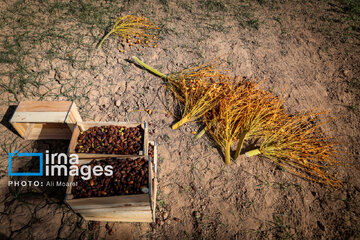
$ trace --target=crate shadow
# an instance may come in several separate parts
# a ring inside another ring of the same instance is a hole
[[[36,179],[44,184],[38,187],[39,191],[46,193],[48,197],[55,198],[60,201],[64,200],[66,192],[66,186],[58,186],[57,183],[67,183],[69,177],[62,172],[62,176],[45,176],[46,171],[47,173],[47,166],[50,169],[51,164],[48,164],[47,160],[51,163],[52,158],[53,154],[58,154],[63,153],[67,154],[68,144],[69,146],[69,140],[37,140],[34,144],[34,149],[35,151],[44,153],[43,166],[44,164],[44,176],[36,178]],[[58,160],[57,156],[53,158],[56,165]],[[67,168],[71,167],[69,163],[64,164]],[[51,174],[51,171],[48,171]]]
[[[56,165],[58,162],[58,157],[51,154],[67,153],[67,151],[69,140],[38,140],[34,141],[33,152],[43,153],[43,176],[14,176],[10,177],[10,181],[16,182],[20,182],[21,194],[22,198],[30,200],[37,196],[42,195],[47,199],[51,199],[56,202],[63,203],[66,193],[66,184],[68,180],[68,171],[61,171],[61,175],[57,170],[55,174],[51,174],[51,163],[52,155]],[[33,157],[20,164],[13,161],[14,168],[17,164],[21,166],[16,172],[36,173],[40,171],[40,163],[39,157]],[[19,186],[13,184],[9,186],[9,191],[15,193],[19,190]],[[66,170],[70,167],[70,163],[62,164],[66,166]],[[21,183],[25,182],[27,183],[26,185],[21,187]]]
[[[11,119],[13,115],[16,110],[17,106],[15,105],[10,105],[4,115],[0,123],[4,126],[9,130],[18,136],[21,137],[13,127],[10,123],[10,119]]]

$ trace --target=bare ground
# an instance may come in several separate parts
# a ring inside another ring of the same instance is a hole
[[[220,1],[210,0],[193,2],[160,0],[156,1],[101,2],[11,1],[1,2],[2,15],[0,36],[1,108],[3,116],[1,146],[1,234],[3,238],[24,239],[295,239],[360,239],[360,182],[359,178],[360,114],[360,58],[359,5],[354,1]],[[66,151],[68,141],[24,141],[14,133],[8,123],[13,107],[19,100],[75,100],[85,120],[106,121],[148,121],[150,125],[151,139],[157,142],[160,157],[157,214],[158,221],[152,224],[138,223],[94,223],[84,221],[63,203],[64,189],[14,188],[7,186],[7,153],[16,150],[40,150]],[[339,168],[338,176],[344,183],[344,187],[337,190],[301,179],[278,167],[266,158],[259,157],[247,158],[243,156],[229,166],[225,166],[221,155],[208,136],[194,142],[192,132],[200,129],[198,124],[188,124],[175,131],[170,128],[176,117],[172,96],[163,89],[161,80],[127,61],[134,55],[167,74],[217,58],[221,58],[232,75],[249,76],[263,81],[263,87],[277,94],[284,93],[288,112],[294,113],[304,110],[326,110],[336,119],[323,128],[324,132],[341,140],[354,165],[350,168]],[[95,51],[96,44],[111,26],[116,16],[127,14],[144,15],[161,27],[157,48],[126,49],[122,54],[118,49],[119,41],[113,37],[106,41],[101,50]],[[149,115],[144,109],[152,109]]]

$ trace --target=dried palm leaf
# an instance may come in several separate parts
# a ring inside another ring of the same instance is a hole
[[[128,15],[123,17],[119,17],[108,34],[102,39],[97,48],[99,48],[108,37],[112,34],[116,34],[122,39],[126,41],[131,46],[135,44],[139,44],[146,45],[156,38],[152,31],[159,28],[157,27],[145,17],[139,17],[131,15]]]

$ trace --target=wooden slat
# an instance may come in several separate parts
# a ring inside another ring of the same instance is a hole
[[[68,125],[71,130],[73,131],[76,125],[76,123],[81,122],[82,122],[82,119],[77,109],[75,102],[73,102],[66,118],[65,121]]]
[[[13,127],[16,129],[20,136],[27,140],[51,139],[70,139],[72,135],[71,131],[70,130],[66,125],[59,123],[12,123]]]
[[[151,200],[152,200],[151,204],[152,207],[153,221],[155,221],[156,215],[156,206],[157,188],[157,147],[155,141],[154,144],[154,171],[153,188],[153,194]]]
[[[140,155],[128,155],[110,154],[103,154],[85,153],[77,153],[74,151],[72,151],[67,154],[77,154],[80,160],[81,159],[94,159],[107,158],[111,158],[115,157],[120,158],[126,158],[139,157],[143,157],[142,151],[141,153],[140,151]]]
[[[30,123],[27,129],[26,130],[26,131],[23,137],[24,137],[24,139],[28,140],[29,138],[29,136],[33,130],[34,126],[34,124],[32,123]],[[30,137],[32,137],[31,135]]]
[[[14,127],[21,137],[24,137],[27,129],[29,128],[29,123],[11,123],[13,127]]]
[[[82,122],[78,124],[83,127],[84,131],[85,131],[90,128],[96,126],[105,126],[114,125],[128,127],[136,127],[140,125],[141,125],[141,123],[133,122]]]
[[[70,108],[72,102],[70,101],[22,101],[24,102],[20,102],[16,110],[16,112],[68,112]]]
[[[56,123],[64,123],[65,117],[66,119],[67,112],[15,112],[10,122],[27,123],[47,123],[51,122]]]
[[[66,194],[65,197],[65,199],[63,200],[67,201],[73,199],[74,196],[71,194]]]
[[[66,125],[59,123],[41,123],[43,124],[37,123],[32,123],[34,124],[30,124],[26,134],[25,133],[24,139],[30,140],[47,139],[70,139],[72,134],[70,130]]]
[[[148,141],[149,143],[148,134],[148,125],[146,121],[145,123],[141,125],[144,130],[144,155],[147,156],[148,156]]]
[[[109,222],[113,221],[118,222],[152,222],[152,220],[151,211],[115,211],[109,212],[105,211],[99,211],[95,213],[81,213],[85,220],[92,221],[105,221]]]
[[[76,164],[80,166],[82,165],[90,163],[91,161],[95,159],[96,160],[106,159],[110,157],[108,156],[104,157],[90,158],[79,158],[78,164]],[[117,159],[134,159],[143,158],[143,156],[137,156],[129,155],[131,156],[124,155],[120,155],[122,156],[116,156]]]
[[[154,147],[154,164],[155,168],[154,169],[155,173],[155,177],[157,177],[157,172],[158,162],[158,158],[157,154],[158,156],[157,150],[157,146],[155,142],[152,142],[152,143]]]
[[[91,158],[79,158],[79,165],[87,164],[93,160],[95,159],[98,160],[111,158],[108,156],[101,156],[103,157]],[[129,155],[131,156],[125,155],[116,155],[118,156],[114,156],[118,159],[134,159],[143,158],[143,156],[137,156]]]
[[[151,143],[154,147],[154,160],[153,158],[154,164],[154,168],[152,169],[153,175],[154,176],[152,180],[152,190],[151,201],[152,211],[153,221],[155,221],[156,215],[156,211],[157,193],[157,147],[155,142],[149,142],[150,145]]]
[[[78,137],[80,133],[80,130],[78,124],[73,130],[73,131],[69,145],[68,150],[68,154],[75,153],[75,149],[77,142]]]
[[[78,209],[72,208],[77,212],[81,214],[86,213],[90,213],[88,214],[95,213],[96,213],[100,211],[108,212],[119,211],[125,212],[132,211],[147,211],[151,213],[151,208],[149,203],[148,201],[145,205],[144,202],[142,205],[136,204],[128,204],[130,203],[122,204],[123,205],[117,204],[118,205],[113,204],[112,206],[108,205],[104,206],[105,205],[101,205],[101,206],[96,208]]]
[[[67,187],[66,193],[67,195],[71,195],[72,188],[72,184],[69,184]],[[72,183],[74,180],[74,176],[69,176],[68,179],[68,183]]]
[[[149,164],[148,175],[149,177],[148,182],[150,201],[152,200],[153,190],[153,186],[152,181],[153,177],[153,173],[152,168],[153,170],[153,165],[152,161],[151,161],[149,156],[148,155]]]
[[[78,111],[78,109],[75,103],[74,101],[71,107],[70,112],[72,117],[73,123],[82,122],[83,122],[81,117]]]
[[[105,208],[110,208],[133,207],[142,207],[140,206],[149,207],[150,205],[150,200],[148,194],[138,194],[134,195],[124,195],[120,196],[102,197],[72,199],[66,202],[75,210],[79,210]]]

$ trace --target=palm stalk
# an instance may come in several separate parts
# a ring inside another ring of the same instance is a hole
[[[154,74],[166,80],[166,86],[184,106],[182,117],[179,121],[172,126],[173,129],[176,129],[185,123],[197,120],[210,110],[216,106],[218,100],[222,95],[223,93],[221,89],[224,84],[226,85],[230,78],[216,70],[214,65],[207,64],[184,70],[178,73],[166,75],[144,63],[134,56],[133,60]]]
[[[339,152],[336,148],[337,142],[331,138],[323,137],[319,127],[325,123],[323,122],[314,125],[311,123],[320,113],[314,113],[310,114],[300,114],[284,119],[282,123],[275,128],[266,130],[261,144],[259,148],[250,151],[245,154],[248,156],[262,155],[282,166],[289,171],[300,176],[313,181],[330,185],[334,187],[340,186],[341,182],[332,174],[327,170],[341,164],[337,159]]]
[[[225,163],[230,165],[231,157],[231,148],[232,144],[236,141],[243,124],[243,117],[242,113],[246,104],[246,98],[244,98],[244,84],[240,84],[235,87],[230,86],[226,96],[219,100],[219,105],[210,112],[212,113],[205,116],[205,122],[208,130],[210,134],[216,143],[223,149],[225,158]]]
[[[199,132],[198,132],[194,138],[196,140],[200,139],[208,130],[208,127],[206,126]],[[211,127],[211,122],[210,125]]]
[[[143,62],[136,57],[134,56],[131,58],[146,69],[148,70],[155,75],[160,77],[164,79],[167,79],[167,75],[164,74],[148,65]]]
[[[277,97],[275,97],[272,93],[258,89],[254,84],[246,92],[245,96],[247,100],[246,105],[243,109],[243,124],[240,133],[238,137],[238,142],[234,158],[236,160],[240,154],[244,141],[249,138],[258,138],[262,136],[264,131],[268,128],[270,128],[277,123],[278,120],[286,116],[284,108],[282,107],[283,103],[281,99]]]
[[[222,97],[224,97],[224,89],[225,85],[221,83],[213,82],[212,83],[205,81],[202,78],[197,80],[189,81],[183,80],[178,89],[186,89],[182,93],[184,97],[184,103],[183,115],[181,119],[176,123],[172,127],[172,129],[176,129],[185,123],[197,120],[203,116],[211,110],[215,108]]]

